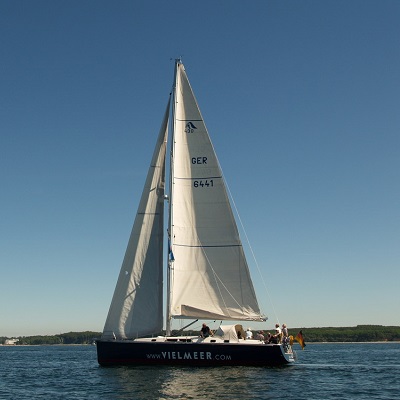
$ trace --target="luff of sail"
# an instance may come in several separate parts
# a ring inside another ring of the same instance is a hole
[[[174,105],[173,156],[171,206],[171,238],[174,256],[171,269],[172,280],[171,316],[177,318],[199,318],[229,320],[265,320],[261,315],[236,224],[231,208],[219,163],[182,63],[177,62]]]
[[[163,324],[163,235],[166,143],[167,139],[170,101],[169,101],[158,137],[132,230],[105,325],[103,332],[103,337],[115,337],[121,339],[143,336],[160,332]]]

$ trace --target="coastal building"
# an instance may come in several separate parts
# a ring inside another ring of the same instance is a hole
[[[20,340],[18,339],[6,339],[4,343],[4,345],[16,345],[16,343]]]

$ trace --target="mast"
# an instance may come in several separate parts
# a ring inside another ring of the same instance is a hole
[[[175,60],[174,78],[172,92],[172,123],[171,136],[170,159],[170,168],[169,191],[169,215],[168,232],[167,277],[166,324],[166,335],[171,336],[171,322],[172,318],[171,313],[171,298],[172,294],[171,285],[171,279],[173,271],[173,258],[172,254],[173,232],[172,220],[173,208],[173,188],[174,166],[174,150],[175,134],[176,120],[175,116],[176,104],[176,98],[178,69],[181,62],[180,58]]]

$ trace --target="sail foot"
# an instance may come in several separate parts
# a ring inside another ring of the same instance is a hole
[[[253,321],[257,321],[261,322],[266,321],[266,317],[256,313],[252,310],[227,309],[218,311],[211,311],[197,308],[186,305],[181,305],[180,310],[180,314],[174,314],[173,317],[178,318],[184,319],[189,318],[206,319],[213,320],[230,320]]]

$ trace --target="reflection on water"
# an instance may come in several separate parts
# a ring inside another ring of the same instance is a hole
[[[217,396],[221,398],[254,398],[252,392],[259,381],[256,376],[261,371],[256,368],[231,367],[227,368],[202,368],[159,366],[161,367],[123,367],[101,368],[100,374],[108,381],[108,388],[103,390],[103,395],[110,394],[110,384],[119,395],[119,399],[125,398],[160,399],[183,399],[204,398]],[[130,397],[135,392],[137,397]]]
[[[204,398],[217,396],[221,398],[229,397],[232,398],[240,398],[247,399],[252,397],[248,390],[253,386],[249,382],[254,380],[254,370],[237,367],[233,367],[229,372],[223,368],[216,368],[186,369],[182,370],[174,369],[170,371],[170,379],[164,381],[159,392],[159,399],[169,399],[174,398],[181,399]]]

